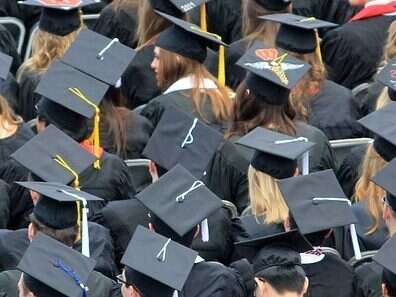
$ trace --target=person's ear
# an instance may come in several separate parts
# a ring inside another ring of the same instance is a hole
[[[31,190],[29,190],[30,196],[32,200],[34,206],[35,204],[36,206],[37,201],[39,200],[40,196],[38,193]]]
[[[46,128],[47,126],[47,122],[43,120],[40,120],[39,117],[37,117],[36,122],[36,129],[38,133],[39,133],[43,132]]]
[[[29,241],[32,241],[36,234],[37,233],[35,228],[31,222],[28,227],[28,237]]]
[[[148,224],[149,228],[150,231],[154,231],[155,233],[155,231],[154,227],[152,223],[150,223]]]
[[[303,292],[302,296],[303,295],[305,295],[307,293],[309,285],[309,280],[306,276],[305,278]]]
[[[194,235],[194,239],[198,237],[200,233],[200,225],[198,224],[196,228],[196,231]]]
[[[382,213],[382,216],[384,220],[384,221],[388,221],[390,217],[391,214],[390,213],[389,206],[385,204],[384,205]]]
[[[295,171],[293,176],[297,176],[300,175],[300,171],[298,167],[297,167]]]
[[[285,230],[285,232],[287,232],[291,230],[290,221],[289,217],[285,219],[283,223],[283,226]]]

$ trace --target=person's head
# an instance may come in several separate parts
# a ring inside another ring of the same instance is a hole
[[[277,105],[269,104],[267,99],[257,96],[247,88],[246,81],[243,81],[238,88],[236,94],[232,111],[230,131],[228,136],[239,135],[243,135],[258,127],[265,127],[289,135],[295,135],[296,131],[295,125],[293,121],[296,115],[295,111],[288,100],[285,104]]]
[[[289,210],[280,191],[275,178],[250,166],[248,171],[249,193],[250,202],[252,209],[252,214],[258,218],[263,219],[266,224],[282,224],[286,218],[287,219]]]
[[[379,227],[381,222],[382,208],[382,199],[385,195],[385,191],[374,183],[371,179],[373,177],[382,169],[386,166],[387,162],[381,157],[375,149],[373,145],[369,145],[366,152],[361,166],[359,171],[360,175],[355,187],[354,198],[358,201],[365,201],[367,204],[368,210],[373,219],[373,223],[369,230],[367,230],[368,234],[371,234],[377,231]]]
[[[19,297],[66,297],[66,296],[62,294],[48,286],[36,279],[25,273],[22,273],[18,282],[18,287]]]
[[[222,121],[228,120],[231,110],[232,101],[229,95],[228,89],[220,85],[215,77],[208,71],[203,63],[204,57],[203,60],[192,59],[159,47],[155,47],[154,54],[154,59],[151,64],[151,66],[156,75],[158,85],[160,89],[165,90],[172,84],[183,77],[191,76],[193,80],[193,87],[191,90],[191,97],[193,101],[195,109],[200,113],[206,99],[210,99],[212,110],[217,120]],[[211,79],[215,84],[218,89],[207,89],[203,90],[198,87],[204,84],[203,83],[204,79]]]
[[[275,38],[277,33],[279,29],[279,24],[269,21],[261,20],[257,17],[278,13],[291,13],[291,3],[288,5],[284,5],[284,7],[279,7],[279,9],[272,9],[262,4],[260,0],[248,0],[243,2],[242,11],[242,24],[243,36],[250,41],[256,40],[257,39],[263,41],[266,45],[273,46],[275,43]]]
[[[385,268],[384,268],[382,276],[382,297],[391,297],[396,296],[396,275],[390,271]]]
[[[388,228],[388,230],[391,236],[393,236],[396,232],[396,211],[394,205],[395,203],[392,201],[396,201],[396,197],[395,197],[388,193],[383,199],[383,204],[382,217],[384,220]]]
[[[257,283],[256,294],[257,297],[302,297],[307,292],[309,283],[308,279],[301,265],[301,259],[298,252],[279,246],[269,247],[262,248],[253,260],[253,264]]]
[[[22,119],[15,114],[15,113],[10,106],[6,98],[1,95],[0,96],[0,130],[6,130],[13,129],[13,127],[21,123],[22,123]]]

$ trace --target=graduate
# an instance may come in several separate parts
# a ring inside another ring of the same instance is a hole
[[[270,129],[290,136],[303,137],[316,144],[310,154],[310,171],[316,171],[335,167],[333,153],[327,138],[321,131],[316,128],[297,120],[296,113],[289,99],[291,92],[295,86],[310,69],[309,65],[276,48],[265,47],[262,43],[256,42],[237,63],[248,71],[248,75],[237,91],[234,103],[231,124],[227,136],[230,141],[235,142],[241,137],[258,127]],[[244,171],[247,169],[254,151],[244,149],[242,152],[246,161]]]
[[[0,95],[4,96],[11,108],[15,111],[17,108],[18,102],[18,98],[19,86],[13,74],[10,72],[12,67],[13,59],[12,57],[4,53],[2,53],[0,48],[0,59],[1,63],[0,80]]]
[[[364,5],[364,8],[354,15],[349,22],[327,33],[323,38],[321,45],[324,61],[327,67],[329,79],[348,88],[352,89],[362,83],[370,81],[376,72],[378,65],[381,61],[383,50],[386,40],[388,27],[396,18],[394,15],[396,8],[392,1],[370,0],[355,1],[353,0],[351,4]],[[359,46],[355,46],[358,42]],[[365,38],[370,35],[370,38]]]
[[[292,14],[273,14],[262,18],[268,21],[280,22],[281,26],[276,38],[276,46],[285,50],[295,57],[311,65],[309,72],[297,85],[292,91],[291,102],[298,114],[298,118],[320,129],[330,140],[339,139],[361,137],[363,136],[363,128],[357,123],[358,113],[358,108],[353,99],[352,91],[326,79],[326,70],[323,64],[320,50],[317,30],[324,28],[333,28],[336,24],[327,22],[317,19],[306,17],[306,18]]]
[[[280,26],[275,22],[263,20],[258,18],[260,16],[270,15],[276,13],[282,13],[291,12],[292,6],[291,1],[285,0],[281,1],[275,0],[248,0],[243,3],[242,10],[242,34],[243,38],[232,43],[227,51],[226,68],[226,77],[227,85],[235,91],[246,75],[246,70],[235,64],[243,55],[248,48],[252,45],[254,41],[259,41],[269,46],[275,46],[275,38]]]
[[[12,36],[10,32],[6,27],[1,24],[0,25],[0,52],[1,52],[8,55],[12,57],[12,66],[11,64],[10,72],[15,76],[19,67],[20,67],[21,63],[21,58],[17,50],[17,45],[16,41],[17,39]]]

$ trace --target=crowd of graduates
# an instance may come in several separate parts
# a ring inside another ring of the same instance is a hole
[[[305,297],[396,297],[396,127],[396,18],[396,1],[387,0],[0,0],[0,297]],[[11,21],[17,19],[30,34],[18,45],[20,32]],[[356,143],[341,154],[331,145],[338,142]]]

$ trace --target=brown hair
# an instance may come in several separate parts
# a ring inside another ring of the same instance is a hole
[[[264,127],[283,133],[290,135],[296,135],[296,128],[293,121],[296,115],[293,108],[289,102],[283,105],[271,105],[256,97],[255,95],[248,91],[245,80],[243,81],[237,89],[231,116],[231,125],[228,133],[227,134],[227,139],[235,135],[244,135],[257,127]]]
[[[60,36],[50,33],[38,29],[35,34],[33,39],[32,50],[32,56],[22,64],[18,71],[17,76],[18,81],[20,81],[21,75],[26,71],[32,70],[36,72],[41,73],[45,72],[48,68],[53,60],[57,58],[62,58],[79,33],[83,27],[81,24],[81,27],[65,36]]]
[[[77,240],[79,236],[79,226],[77,225],[68,228],[62,229],[54,229],[49,227],[45,225],[37,219],[33,213],[31,214],[30,215],[30,220],[32,225],[35,232],[41,232],[48,236],[49,236],[66,245],[70,247],[72,247]]]
[[[228,121],[231,113],[232,100],[230,97],[230,90],[227,88],[220,85],[215,77],[211,75],[204,65],[199,62],[160,48],[159,51],[159,58],[160,60],[157,74],[159,87],[164,90],[177,80],[190,75],[193,77],[193,83],[194,87],[191,90],[191,96],[195,109],[205,121],[206,119],[202,113],[202,109],[207,99],[210,100],[212,111],[216,120],[220,122]],[[216,85],[218,89],[200,89],[199,87],[202,83],[204,79],[211,79]]]
[[[4,97],[0,95],[0,129],[3,129],[9,132],[14,129],[14,127],[22,123],[24,121],[20,117],[16,115],[10,106],[8,102]]]
[[[138,0],[113,0],[112,3],[113,6],[115,11],[118,11],[123,8],[137,9],[139,7],[140,1]]]
[[[354,197],[357,201],[367,201],[368,210],[370,214],[373,219],[373,223],[369,230],[368,230],[367,234],[372,234],[377,231],[380,225],[382,214],[382,199],[385,195],[385,191],[370,180],[370,179],[388,164],[375,150],[372,144],[368,146],[363,162],[360,169],[360,176],[355,186],[355,190]]]
[[[298,119],[308,122],[310,114],[310,104],[314,96],[318,94],[322,87],[326,77],[326,73],[325,68],[320,59],[317,52],[305,54],[291,53],[290,54],[312,66],[311,69],[306,73],[302,80],[300,80],[296,86],[292,91],[290,100],[297,113]]]
[[[396,21],[394,21],[389,27],[387,41],[385,45],[384,52],[385,59],[386,61],[390,61],[392,58],[396,56]]]
[[[272,15],[270,14],[291,12],[291,4],[286,9],[279,11],[275,11],[269,10],[265,8],[259,4],[254,0],[247,0],[243,1],[242,12],[242,29],[243,35],[250,43],[255,40],[259,40],[263,42],[269,46],[275,46],[275,39],[279,29],[280,25],[277,23],[270,21],[266,21],[258,18],[259,16]]]
[[[279,189],[279,187],[275,179],[269,175],[255,169],[250,165],[248,171],[249,192],[249,196],[252,209],[252,214],[257,218],[267,224],[281,224],[288,218],[289,210],[285,201]]]

